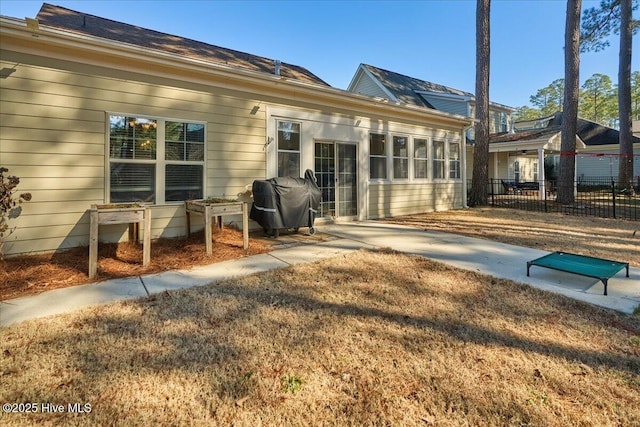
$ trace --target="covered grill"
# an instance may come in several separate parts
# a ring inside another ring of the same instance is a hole
[[[316,179],[312,170],[306,169],[304,178],[288,177],[278,177],[265,180],[257,180],[253,182],[252,189],[254,202],[250,212],[250,217],[262,226],[266,234],[276,237],[280,234],[278,229],[291,228],[297,231],[301,227],[308,227],[310,236],[315,234],[314,222],[321,199],[321,192],[317,185]]]

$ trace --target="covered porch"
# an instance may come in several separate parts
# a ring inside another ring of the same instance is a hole
[[[503,133],[490,135],[489,150],[489,180],[498,181],[503,184],[494,189],[502,194],[524,194],[537,197],[541,200],[556,192],[553,183],[557,177],[559,167],[561,147],[561,134],[558,130],[544,129],[535,129],[529,131],[510,133]],[[473,168],[473,145],[468,145],[467,177],[471,177]],[[586,148],[585,143],[576,134],[576,153]]]

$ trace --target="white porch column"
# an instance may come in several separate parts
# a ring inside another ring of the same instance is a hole
[[[469,127],[462,127],[461,131],[460,152],[461,159],[461,163],[460,170],[461,168],[462,190],[462,198],[463,196],[462,205],[464,209],[469,207],[467,203],[468,198],[467,177],[467,143],[466,132]]]
[[[539,199],[544,201],[546,193],[546,179],[544,169],[544,148],[540,148],[536,151],[538,151],[538,166],[539,188]]]

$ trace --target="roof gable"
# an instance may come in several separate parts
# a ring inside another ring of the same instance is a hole
[[[121,42],[170,53],[186,57],[269,74],[274,74],[276,65],[274,60],[181,37],[107,19],[44,3],[36,18],[41,25],[62,29],[73,32]],[[285,63],[280,63],[280,76],[308,83],[329,86],[327,83],[303,67]]]
[[[412,105],[424,107],[435,108],[429,98],[429,96],[438,97],[443,97],[453,100],[457,99],[461,102],[475,102],[474,94],[468,92],[427,81],[422,80],[373,66],[368,64],[361,64],[359,67],[369,73],[388,91],[400,102]],[[513,108],[492,102],[492,106],[515,111]]]

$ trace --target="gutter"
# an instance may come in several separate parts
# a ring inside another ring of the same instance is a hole
[[[325,87],[288,79],[283,77],[206,61],[178,56],[157,50],[146,49],[139,46],[42,26],[35,30],[28,29],[25,20],[2,16],[0,20],[0,45],[8,50],[8,36],[12,36],[28,44],[28,49],[21,52],[45,56],[51,52],[45,45],[53,45],[63,49],[64,54],[59,54],[58,59],[77,61],[81,59],[88,64],[99,66],[110,66],[106,62],[83,60],[80,55],[69,55],[71,49],[101,54],[105,57],[129,59],[131,63],[141,62],[152,68],[155,72],[145,69],[146,74],[167,78],[212,86],[217,86],[252,93],[251,87],[265,90],[273,96],[306,101],[316,98],[315,102],[331,107],[345,110],[368,111],[376,115],[389,117],[398,120],[412,120],[418,123],[426,121],[439,123],[453,128],[470,123],[466,117],[414,106],[389,104],[378,102],[373,98],[330,87]],[[198,78],[185,75],[184,70],[203,76]],[[171,73],[164,72],[156,67],[159,65],[169,69]]]

